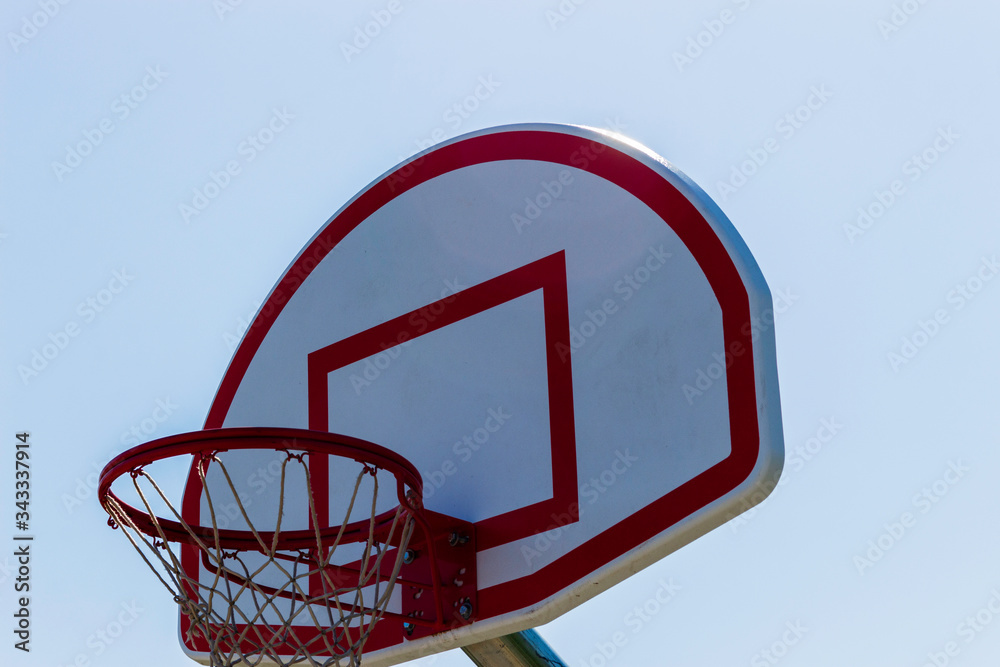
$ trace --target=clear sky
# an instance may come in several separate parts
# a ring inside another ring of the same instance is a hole
[[[329,216],[366,184],[423,146],[476,129],[515,122],[561,122],[617,129],[673,162],[718,201],[752,251],[782,309],[775,325],[787,460],[782,485],[756,511],[718,529],[539,630],[570,665],[865,665],[986,665],[1000,656],[1000,460],[997,425],[1000,228],[996,203],[999,9],[989,4],[903,1],[804,3],[746,0],[706,2],[462,2],[266,3],[259,0],[137,3],[10,0],[0,10],[0,269],[2,276],[0,515],[3,665],[185,665],[176,637],[176,606],[123,540],[109,529],[92,487],[98,468],[131,443],[199,428],[246,321],[295,254]],[[31,432],[31,653],[14,649],[15,433]],[[238,170],[210,201],[196,198],[229,163]],[[419,664],[470,665],[458,651]],[[649,603],[666,584],[675,592],[665,605]],[[247,141],[268,126],[275,130],[270,144]]]

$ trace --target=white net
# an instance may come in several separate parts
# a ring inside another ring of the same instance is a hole
[[[286,497],[286,480],[305,478],[306,488],[311,488],[307,453],[284,452],[279,480],[275,526],[254,526],[222,458],[216,453],[198,454],[197,467],[210,520],[192,527],[174,507],[154,479],[141,465],[130,471],[133,490],[144,510],[142,520],[112,493],[102,500],[114,527],[119,527],[171,594],[188,620],[186,642],[208,655],[212,667],[303,664],[320,667],[359,665],[364,644],[387,608],[415,524],[410,510],[401,504],[390,517],[378,513],[378,469],[364,462],[353,483],[342,525],[335,531],[321,529],[312,492],[308,494],[311,532],[307,540],[297,539],[294,548],[285,547],[287,532],[282,529]],[[228,523],[216,508],[219,503],[235,508],[249,529],[240,531],[240,541],[219,525]],[[211,468],[214,481],[224,477],[223,498],[213,498],[205,477]],[[370,509],[364,522],[351,522],[364,496],[371,493]],[[183,558],[200,558],[199,576],[182,566]],[[187,537],[182,541],[163,525],[168,521],[181,525]],[[152,505],[167,508],[167,520],[158,519]]]

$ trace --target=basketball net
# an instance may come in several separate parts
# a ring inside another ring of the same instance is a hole
[[[191,527],[173,505],[150,474],[141,465],[129,472],[134,489],[149,515],[140,524],[113,493],[103,500],[112,527],[119,527],[169,592],[188,621],[186,644],[203,647],[214,667],[303,664],[318,667],[355,667],[360,664],[361,652],[375,625],[386,611],[415,524],[412,509],[401,503],[387,527],[383,515],[377,523],[378,468],[362,461],[341,529],[333,539],[322,536],[313,497],[309,492],[310,527],[315,534],[315,547],[281,548],[287,467],[300,466],[310,489],[309,468],[302,453],[287,452],[281,466],[277,525],[265,529],[254,526],[218,452],[196,453],[196,466],[212,526]],[[235,503],[253,538],[251,548],[227,548],[205,474],[211,464],[225,478]],[[349,521],[366,475],[373,479],[370,518],[366,519],[367,535],[357,536],[357,524]],[[169,535],[151,506],[151,498],[165,502],[172,519],[185,528],[188,538],[181,541],[173,531]],[[335,565],[334,555],[351,523],[350,543],[361,544],[361,556],[347,565]],[[200,580],[189,576],[181,564],[185,548],[195,550],[202,564]]]

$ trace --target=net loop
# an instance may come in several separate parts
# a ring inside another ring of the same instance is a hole
[[[296,454],[288,450],[280,450],[285,452],[288,461],[295,460],[301,463],[303,462],[304,451],[300,453]]]

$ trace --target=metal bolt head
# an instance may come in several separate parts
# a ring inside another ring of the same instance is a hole
[[[450,546],[454,547],[463,544],[467,543],[469,540],[469,536],[463,535],[456,531],[454,531],[449,534],[448,542]]]
[[[463,619],[467,620],[471,617],[473,609],[470,601],[465,601],[459,608],[458,613]]]
[[[410,564],[416,559],[417,555],[416,551],[411,549],[407,549],[404,553],[402,558],[404,564]]]
[[[407,636],[412,635],[415,627],[413,623],[405,622],[403,624],[403,628]]]

